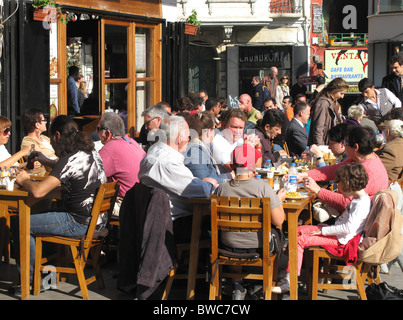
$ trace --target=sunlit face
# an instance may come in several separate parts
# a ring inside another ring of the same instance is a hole
[[[199,97],[203,98],[203,103],[205,103],[205,102],[208,98],[208,97],[205,92],[200,92],[199,95]]]
[[[269,111],[267,110],[272,109],[276,108],[276,107],[273,102],[274,101],[270,100],[265,102],[264,101],[264,105],[265,111]]]
[[[245,125],[245,121],[241,119],[236,117],[229,118],[229,122],[224,125],[223,124],[223,129],[227,129],[229,130],[224,130],[223,133],[227,140],[231,143],[233,143],[237,141],[244,136],[243,135]]]
[[[376,100],[376,93],[374,87],[370,87],[366,89],[362,92],[362,95],[367,99]]]
[[[242,95],[239,99],[239,103],[243,105],[245,108],[243,109],[247,112],[251,112],[250,111],[252,107],[251,100],[250,96],[246,95]]]
[[[307,124],[308,120],[310,117],[310,109],[312,109],[308,106],[306,109],[301,112],[301,122],[305,124]]]
[[[282,104],[283,108],[286,109],[287,109],[292,106],[292,104],[289,99],[283,99]]]
[[[182,153],[186,151],[187,145],[189,141],[189,139],[190,133],[188,125],[187,128],[181,131],[178,138],[178,152]]]
[[[42,120],[38,121],[39,126],[38,129],[42,132],[46,131],[47,130],[46,126],[47,122],[47,119],[42,115],[44,114],[40,114],[40,119]]]
[[[403,65],[401,65],[397,62],[395,63],[390,65],[391,69],[392,69],[392,73],[393,73],[398,76],[401,75],[403,75]]]
[[[347,91],[347,89],[345,89],[343,90],[332,91],[331,93],[331,97],[332,96],[334,100],[338,100],[344,98],[344,96]]]
[[[255,87],[258,83],[259,85],[259,81],[258,81],[254,78],[252,78],[251,84]]]
[[[281,134],[281,126],[278,124],[272,127],[268,124],[265,127],[265,131],[267,135],[270,139],[274,139],[277,135]]]
[[[0,145],[4,145],[8,143],[11,133],[11,127],[6,127],[0,131]]]
[[[344,141],[338,142],[337,141],[329,140],[329,148],[333,154],[333,155],[337,156],[341,155],[345,152],[345,148]]]
[[[160,117],[156,117],[152,118],[147,114],[145,115],[144,116],[144,121],[145,129],[148,130],[155,130],[159,129],[159,127],[161,123],[161,119]]]

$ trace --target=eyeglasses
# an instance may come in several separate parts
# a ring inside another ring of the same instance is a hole
[[[44,119],[40,119],[38,122],[40,123],[45,122],[46,124],[47,120],[45,117]]]
[[[144,126],[147,127],[149,126],[150,122],[157,118],[158,117],[155,117],[150,120],[144,123]]]
[[[11,135],[11,127],[4,129],[3,134],[5,136],[9,134],[10,133]]]
[[[98,132],[101,131],[106,130],[110,130],[108,128],[102,127],[97,126],[96,129]]]

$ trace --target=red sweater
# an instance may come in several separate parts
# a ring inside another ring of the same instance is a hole
[[[378,155],[374,154],[376,158],[366,160],[361,163],[365,168],[369,178],[368,183],[365,189],[366,192],[372,200],[373,196],[379,191],[388,188],[388,174],[383,164]],[[338,191],[335,192],[322,188],[318,194],[318,198],[337,209],[341,214],[352,200],[352,197],[346,198]],[[338,167],[353,162],[351,159],[347,159],[335,165],[326,166],[308,171],[308,175],[316,181],[329,181],[335,179],[335,173]]]

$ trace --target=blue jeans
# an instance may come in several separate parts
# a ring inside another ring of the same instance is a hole
[[[87,231],[88,226],[78,223],[68,212],[46,212],[48,213],[35,214],[31,216],[31,220],[30,251],[30,277],[31,283],[33,279],[35,259],[35,234],[44,234],[57,235],[71,237],[83,236]],[[19,232],[18,217],[15,217],[12,228],[13,238],[15,245],[16,259],[18,270],[20,269],[19,262],[20,258],[19,253]]]

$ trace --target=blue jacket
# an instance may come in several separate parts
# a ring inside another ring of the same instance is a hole
[[[227,180],[233,178],[229,172],[228,174],[224,173],[220,174],[217,169],[214,159],[213,159],[209,149],[200,139],[196,139],[189,143],[186,151],[184,154],[185,159],[184,163],[187,168],[192,172],[194,176],[203,179],[206,177],[210,177],[216,179],[219,184]]]

